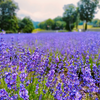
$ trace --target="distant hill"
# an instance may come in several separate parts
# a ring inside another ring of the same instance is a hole
[[[39,28],[38,25],[40,22],[33,21],[34,26],[35,28]]]
[[[88,22],[87,25],[93,25],[93,22]],[[82,20],[79,24],[79,25],[83,25],[83,24]]]

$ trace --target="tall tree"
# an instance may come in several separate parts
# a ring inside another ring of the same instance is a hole
[[[73,27],[74,28],[77,17],[77,13],[76,8],[73,4],[67,4],[69,5],[65,5],[63,9],[64,9],[63,18],[63,19],[66,23],[66,28],[68,31],[72,31]]]
[[[16,15],[16,11],[18,10],[18,6],[17,3],[13,2],[15,1],[9,0],[1,0],[0,5],[0,28],[6,30],[11,30],[15,31],[18,27]]]
[[[90,20],[91,22],[94,17],[94,15],[96,12],[97,7],[100,7],[99,2],[99,0],[80,0],[80,2],[78,2],[79,12],[80,14],[80,18],[83,22],[84,20],[86,24],[85,25],[85,30],[87,30],[87,24]]]

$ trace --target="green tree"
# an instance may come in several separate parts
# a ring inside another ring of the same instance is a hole
[[[59,16],[57,17],[52,20],[53,19],[48,19],[42,22],[41,22],[38,24],[39,28],[43,29],[47,29],[45,30],[50,29],[55,30],[56,28],[63,29],[64,29],[64,28],[66,24],[63,20],[62,17]]]
[[[25,25],[22,21],[22,20],[18,18],[18,31],[21,32],[22,32],[23,29]]]
[[[91,22],[94,17],[94,15],[96,12],[97,7],[99,7],[100,5],[99,4],[99,0],[80,0],[80,2],[78,4],[80,16],[80,18],[83,22],[84,20],[86,24],[85,25],[85,30],[87,30],[87,23],[88,23],[90,20]]]
[[[56,28],[60,29],[64,29],[66,25],[66,23],[64,22],[62,17],[61,16],[57,16],[57,17],[53,19],[54,21],[53,29],[58,29]]]
[[[38,24],[39,28],[44,29],[46,29],[46,22],[44,21],[42,22],[41,22]]]
[[[16,13],[17,9],[18,11],[18,7],[17,3],[16,3],[11,0],[1,0],[0,5],[0,28],[6,30],[11,30],[15,32],[16,32],[16,31],[18,28],[18,23],[17,25],[18,21],[17,23]]]
[[[65,21],[61,21],[61,26],[60,27],[61,29],[65,29],[66,26],[66,22]]]
[[[93,19],[92,22],[94,27],[100,27],[100,19]]]
[[[100,27],[100,20],[98,20],[97,23],[97,27]]]
[[[52,19],[48,19],[44,22],[46,22],[46,29],[53,29],[54,21]]]
[[[76,8],[73,4],[67,4],[69,5],[65,5],[63,9],[64,9],[63,18],[63,19],[66,23],[66,27],[65,27],[68,31],[72,31],[73,27],[74,28],[77,17],[77,13]]]
[[[22,29],[24,33],[31,33],[34,28],[33,22],[32,21],[29,17],[24,17],[26,18],[23,18],[22,22],[23,26],[22,27],[24,28]]]
[[[60,16],[58,16],[55,18],[54,19],[55,23],[57,21],[63,21],[62,17]]]
[[[62,23],[60,22],[62,21],[56,21],[56,27],[59,27],[60,28]]]
[[[63,21],[56,21],[55,24],[55,28],[64,29],[66,25],[67,24]]]

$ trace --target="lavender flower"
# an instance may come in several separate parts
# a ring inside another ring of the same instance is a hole
[[[22,84],[20,84],[20,89],[19,94],[22,99],[27,100],[28,100],[29,96],[28,95],[28,91],[26,90],[24,85]]]

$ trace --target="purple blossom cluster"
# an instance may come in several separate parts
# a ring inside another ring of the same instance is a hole
[[[20,99],[27,100],[34,100],[35,96],[38,100],[49,100],[47,95],[49,95],[49,94],[53,96],[53,100],[81,100],[85,99],[88,100],[87,97],[91,98],[94,100],[100,100],[100,46],[100,32],[86,32],[80,33],[74,32],[71,32],[67,33],[54,33],[26,34],[22,34],[4,35],[0,36],[0,85],[1,83],[0,90],[0,100],[16,100]]]

